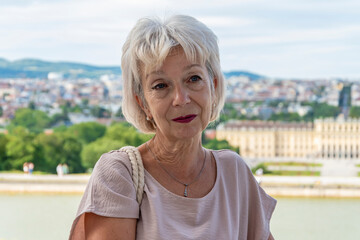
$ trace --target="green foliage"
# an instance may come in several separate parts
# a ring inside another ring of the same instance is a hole
[[[28,107],[28,108],[32,110],[36,110],[36,106],[34,102],[32,101],[30,101]]]
[[[283,113],[273,114],[272,114],[268,120],[271,121],[279,121],[294,122],[298,122],[302,121],[302,119],[298,113],[285,113],[281,112]]]
[[[272,172],[266,174],[277,176],[320,176],[320,171],[270,171]]]
[[[83,112],[83,108],[81,106],[77,105],[74,106],[69,108],[68,111],[68,112],[81,113]]]
[[[125,141],[119,140],[114,140],[106,138],[101,138],[89,144],[84,147],[82,152],[81,153],[82,164],[86,169],[93,168],[100,157],[103,154],[112,150],[118,149],[124,146],[129,145],[124,142]]]
[[[0,117],[2,117],[3,113],[3,109],[1,105],[0,107]]]
[[[115,123],[107,129],[107,131],[104,137],[113,140],[119,140],[123,141],[126,145],[137,146],[138,146],[147,141],[151,139],[152,135],[148,135],[140,133],[133,127],[130,124],[126,123]]]
[[[82,123],[74,125],[68,128],[67,133],[71,136],[73,136],[78,139],[81,143],[86,144],[92,142],[101,137],[105,134],[106,130],[105,126],[95,122],[85,122],[87,123]]]
[[[60,126],[53,128],[53,130],[55,133],[60,132],[66,132],[68,129],[68,127],[64,125],[60,125]]]
[[[23,109],[18,111],[16,117],[11,125],[9,135],[0,135],[0,170],[5,171],[12,170],[22,171],[22,167],[25,162],[33,162],[37,171],[52,173],[56,173],[56,166],[60,163],[66,163],[69,167],[70,173],[78,173],[83,172],[88,168],[92,168],[102,154],[111,150],[119,148],[126,145],[138,146],[148,140],[153,136],[139,133],[134,127],[127,123],[115,123],[108,128],[96,122],[81,123],[70,127],[62,126],[56,128],[53,133],[48,135],[38,126],[40,121],[35,116],[41,116],[49,120],[44,112],[39,115],[39,111],[28,109]],[[26,117],[35,117],[35,121],[27,121]],[[34,130],[36,125],[39,130]],[[38,123],[33,123],[38,120]]]
[[[228,149],[232,150],[233,151],[239,153],[239,149],[238,147],[234,147],[229,144],[226,140],[208,139],[203,139],[203,146],[206,148],[215,150]]]
[[[82,106],[88,106],[89,104],[89,99],[85,98],[84,97],[81,101]]]
[[[268,170],[267,166],[263,163],[261,163],[251,169],[252,172],[254,173],[259,169],[261,168],[263,170],[263,174],[269,174],[273,173],[269,170]]]
[[[9,140],[6,135],[0,134],[0,171],[3,170],[10,169],[10,165],[8,161],[7,160],[6,147],[9,141]]]
[[[36,145],[34,145],[33,140],[35,135],[33,133],[29,133],[28,130],[22,127],[17,127],[13,129],[13,134],[9,136],[9,141],[6,146],[6,153],[7,155],[6,166],[8,166],[12,169],[22,170],[23,163],[28,162],[33,162],[36,166],[39,159],[38,154],[39,152]]]
[[[34,110],[27,108],[21,108],[16,111],[14,119],[12,120],[10,125],[8,128],[11,133],[15,127],[20,126],[27,128],[30,132],[34,133],[38,133],[43,132],[44,129],[48,128],[51,122],[51,120],[47,115],[47,114],[43,112],[38,110]]]
[[[237,111],[234,107],[234,104],[230,103],[225,103],[223,110],[221,112],[218,120],[209,124],[208,129],[215,129],[219,123],[229,121],[227,120],[236,119],[240,119],[241,117],[241,113]]]
[[[358,106],[353,106],[350,108],[349,115],[351,118],[360,118],[360,107]]]
[[[97,106],[95,106],[91,108],[91,112],[90,110],[92,116],[99,118],[109,118],[111,115],[110,111],[109,111],[104,108]]]
[[[81,154],[83,146],[76,138],[70,136],[69,138],[68,136],[64,138],[63,145],[63,158],[61,163],[66,163],[69,167],[69,171],[72,173],[79,173],[84,171],[84,167],[82,166],[81,159]]]
[[[264,162],[263,164],[266,166],[292,166],[309,167],[320,167],[323,165],[319,163],[297,162],[290,161],[288,161],[290,162]]]
[[[63,109],[62,113],[58,113],[53,115],[51,119],[51,126],[53,126],[57,124],[66,123],[64,122],[69,121],[69,118],[66,110]]]
[[[302,105],[305,106],[310,106],[312,107],[312,111],[311,111],[304,116],[304,118],[305,120],[314,121],[314,119],[323,118],[333,118],[337,116],[340,112],[341,111],[339,107],[329,105],[325,103],[311,102],[303,102]]]
[[[115,116],[115,117],[124,118],[123,114],[122,113],[122,108],[119,108],[116,113]]]
[[[56,172],[56,166],[60,163],[66,163],[69,167],[70,172],[82,172],[83,168],[81,164],[80,154],[82,149],[82,144],[76,139],[72,137],[65,134],[59,133],[55,133],[50,135],[42,134],[37,135],[33,142],[37,145],[40,152],[41,161],[38,161],[37,170],[54,173]]]
[[[290,104],[290,102],[289,101],[279,100],[272,100],[267,103],[269,107],[278,108],[276,107],[284,108],[288,108]]]
[[[345,107],[350,107],[351,103],[351,86],[344,86],[340,92],[339,101],[339,106],[343,107],[347,106]]]
[[[82,165],[86,168],[93,168],[95,164],[102,154],[112,150],[118,149],[124,146],[130,145],[133,146],[138,146],[149,140],[153,136],[139,133],[136,129],[127,123],[117,123],[107,128],[106,134],[102,137],[91,143],[85,146],[81,154],[82,161]]]
[[[34,140],[34,142],[38,147],[39,145],[40,153],[41,151],[42,160],[36,167],[36,169],[48,172],[50,172],[54,173],[56,168],[57,164],[61,162],[63,150],[62,152],[62,142],[60,138],[59,138],[57,134],[47,135],[43,134],[38,134]]]
[[[83,109],[87,106],[81,106],[74,104],[73,105],[70,101],[66,101],[65,104],[60,106],[61,110],[62,108],[62,112],[65,116],[66,115],[70,112],[81,113],[83,112]]]
[[[298,171],[280,170],[272,171],[268,170],[269,165],[270,166],[302,166],[307,167],[314,166],[318,166],[318,164],[308,163],[285,162],[280,162],[282,163],[276,162],[262,162],[256,166],[251,169],[251,171],[255,174],[258,169],[262,168],[263,170],[263,174],[273,175],[280,176],[320,176],[320,172],[318,171],[311,171],[307,170],[303,171]]]

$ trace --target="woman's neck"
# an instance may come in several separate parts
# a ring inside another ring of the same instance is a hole
[[[169,139],[164,138],[159,135],[155,135],[153,139],[148,142],[148,145],[155,156],[153,160],[155,161],[159,161],[159,163],[169,171],[170,171],[176,176],[183,178],[188,178],[190,179],[199,172],[205,158],[206,153],[202,147],[201,142],[201,135],[190,139],[174,141],[169,141]]]

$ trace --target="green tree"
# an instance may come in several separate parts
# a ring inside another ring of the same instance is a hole
[[[43,112],[38,110],[34,110],[27,108],[20,108],[22,109],[18,109],[15,113],[15,116],[8,128],[11,132],[15,127],[20,126],[27,128],[30,132],[37,133],[43,132],[44,129],[49,127],[51,120],[47,115],[47,114]]]
[[[63,143],[63,158],[61,162],[62,163],[66,163],[69,167],[69,171],[72,173],[80,173],[84,171],[84,167],[82,166],[81,159],[81,154],[83,146],[80,141],[73,137],[65,136]]]
[[[263,170],[263,174],[268,174],[272,173],[272,172],[268,170],[267,166],[263,163],[260,163],[251,169],[252,173],[253,173],[255,174],[257,170],[261,168]]]
[[[63,108],[62,113],[58,113],[54,114],[51,118],[51,122],[50,125],[52,126],[54,125],[63,123],[63,124],[67,121],[69,121],[69,119],[67,111],[64,109]]]
[[[38,147],[42,159],[38,165],[37,164],[37,169],[42,170],[40,171],[55,173],[57,164],[61,162],[61,159],[63,154],[62,147],[62,143],[61,141],[56,134],[47,135],[42,133],[42,134],[37,135],[34,140],[34,142]]]
[[[88,106],[89,104],[89,99],[85,98],[81,99],[81,105],[84,106]]]
[[[271,121],[279,121],[294,122],[298,122],[302,120],[302,119],[298,113],[280,113],[276,114],[272,114],[268,120]]]
[[[10,165],[8,161],[7,160],[6,147],[9,141],[6,135],[2,134],[0,134],[0,171],[2,170],[6,170],[10,169]]]
[[[60,106],[60,107],[63,111],[63,113],[66,112],[66,114],[70,112],[82,113],[84,108],[86,108],[88,107],[84,105],[78,106],[80,105],[73,104],[69,101],[66,101],[65,104]]]
[[[303,102],[302,105],[305,106],[310,106],[312,107],[312,111],[308,112],[302,119],[314,121],[314,119],[323,118],[333,118],[337,117],[340,112],[341,111],[339,107],[328,105],[327,103],[309,102]]]
[[[77,124],[72,126],[67,129],[67,133],[71,136],[72,136],[79,140],[81,143],[86,144],[92,142],[101,137],[105,134],[106,130],[106,127],[96,122],[85,122],[87,123],[83,123]]]
[[[69,167],[69,171],[73,173],[79,172],[83,172],[84,169],[81,163],[81,159],[82,143],[73,137],[66,134],[60,132],[49,135],[44,134],[40,134],[34,139],[34,143],[37,145],[39,150],[41,154],[41,161],[39,161],[37,168],[38,170],[46,172],[55,173],[56,171],[56,167],[59,163],[63,164],[66,163]]]
[[[54,126],[53,130],[55,133],[60,132],[67,132],[68,131],[68,127],[64,125],[59,125],[61,126],[55,127]]]
[[[107,118],[111,117],[111,115],[110,111],[109,111],[104,108],[97,106],[95,106],[91,108],[91,115],[98,118]]]
[[[122,111],[122,108],[120,107],[115,114],[115,117],[124,118]]]
[[[95,164],[98,160],[102,154],[112,150],[118,149],[124,146],[130,145],[133,146],[138,146],[151,139],[153,135],[149,135],[140,133],[133,127],[129,124],[124,122],[125,123],[116,123],[107,128],[106,134],[104,136],[89,144],[84,146],[82,153],[81,152],[82,163],[85,168],[93,168]]]
[[[358,106],[353,106],[350,108],[349,115],[351,118],[360,118],[360,107]]]
[[[120,140],[114,140],[107,138],[101,138],[89,144],[84,147],[81,153],[82,164],[86,169],[93,168],[96,163],[102,154],[103,154],[112,150],[118,149],[122,147],[127,145],[124,141]]]
[[[28,107],[28,108],[32,110],[36,110],[36,104],[32,101],[30,101]]]
[[[3,115],[3,109],[1,105],[0,107],[0,117],[4,116]]]
[[[137,146],[138,146],[151,139],[152,135],[149,135],[140,133],[133,127],[129,124],[124,122],[125,123],[116,123],[109,127],[106,132],[105,137],[113,140],[119,140],[123,141],[126,145]]]
[[[203,140],[202,143],[205,148],[216,150],[227,149],[229,149],[235,152],[240,153],[238,147],[234,147],[229,144],[226,140],[209,139],[205,139],[203,136]]]
[[[38,147],[33,144],[33,140],[35,135],[33,133],[29,133],[29,131],[23,127],[19,126],[14,129],[12,133],[9,137],[9,141],[6,145],[6,149],[7,161],[9,161],[7,165],[12,169],[22,170],[23,163],[28,162],[33,162],[37,167],[38,163],[38,159],[40,161]]]

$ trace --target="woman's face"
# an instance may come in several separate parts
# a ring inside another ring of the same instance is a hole
[[[175,48],[165,60],[161,68],[148,72],[142,76],[142,82],[145,98],[147,105],[142,106],[148,117],[153,118],[156,124],[156,135],[162,134],[171,140],[191,138],[202,132],[208,125],[211,113],[212,98],[211,93],[210,82],[214,79],[210,79],[206,67],[195,62],[189,62],[186,57],[182,48]]]

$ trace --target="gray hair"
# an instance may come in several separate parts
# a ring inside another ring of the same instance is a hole
[[[132,124],[141,131],[147,133],[155,133],[155,127],[152,122],[146,120],[146,115],[136,101],[135,94],[139,97],[143,104],[146,104],[142,87],[141,78],[141,72],[150,69],[161,66],[172,49],[177,46],[181,46],[188,60],[193,62],[197,61],[205,65],[211,79],[217,79],[217,85],[214,89],[214,82],[210,81],[214,103],[212,106],[212,112],[209,121],[215,121],[218,117],[225,101],[225,88],[224,77],[221,71],[218,45],[216,36],[206,25],[192,17],[183,15],[175,15],[163,21],[157,18],[143,18],[138,21],[129,34],[123,46],[121,63],[123,86],[123,97],[122,110],[126,120]]]

